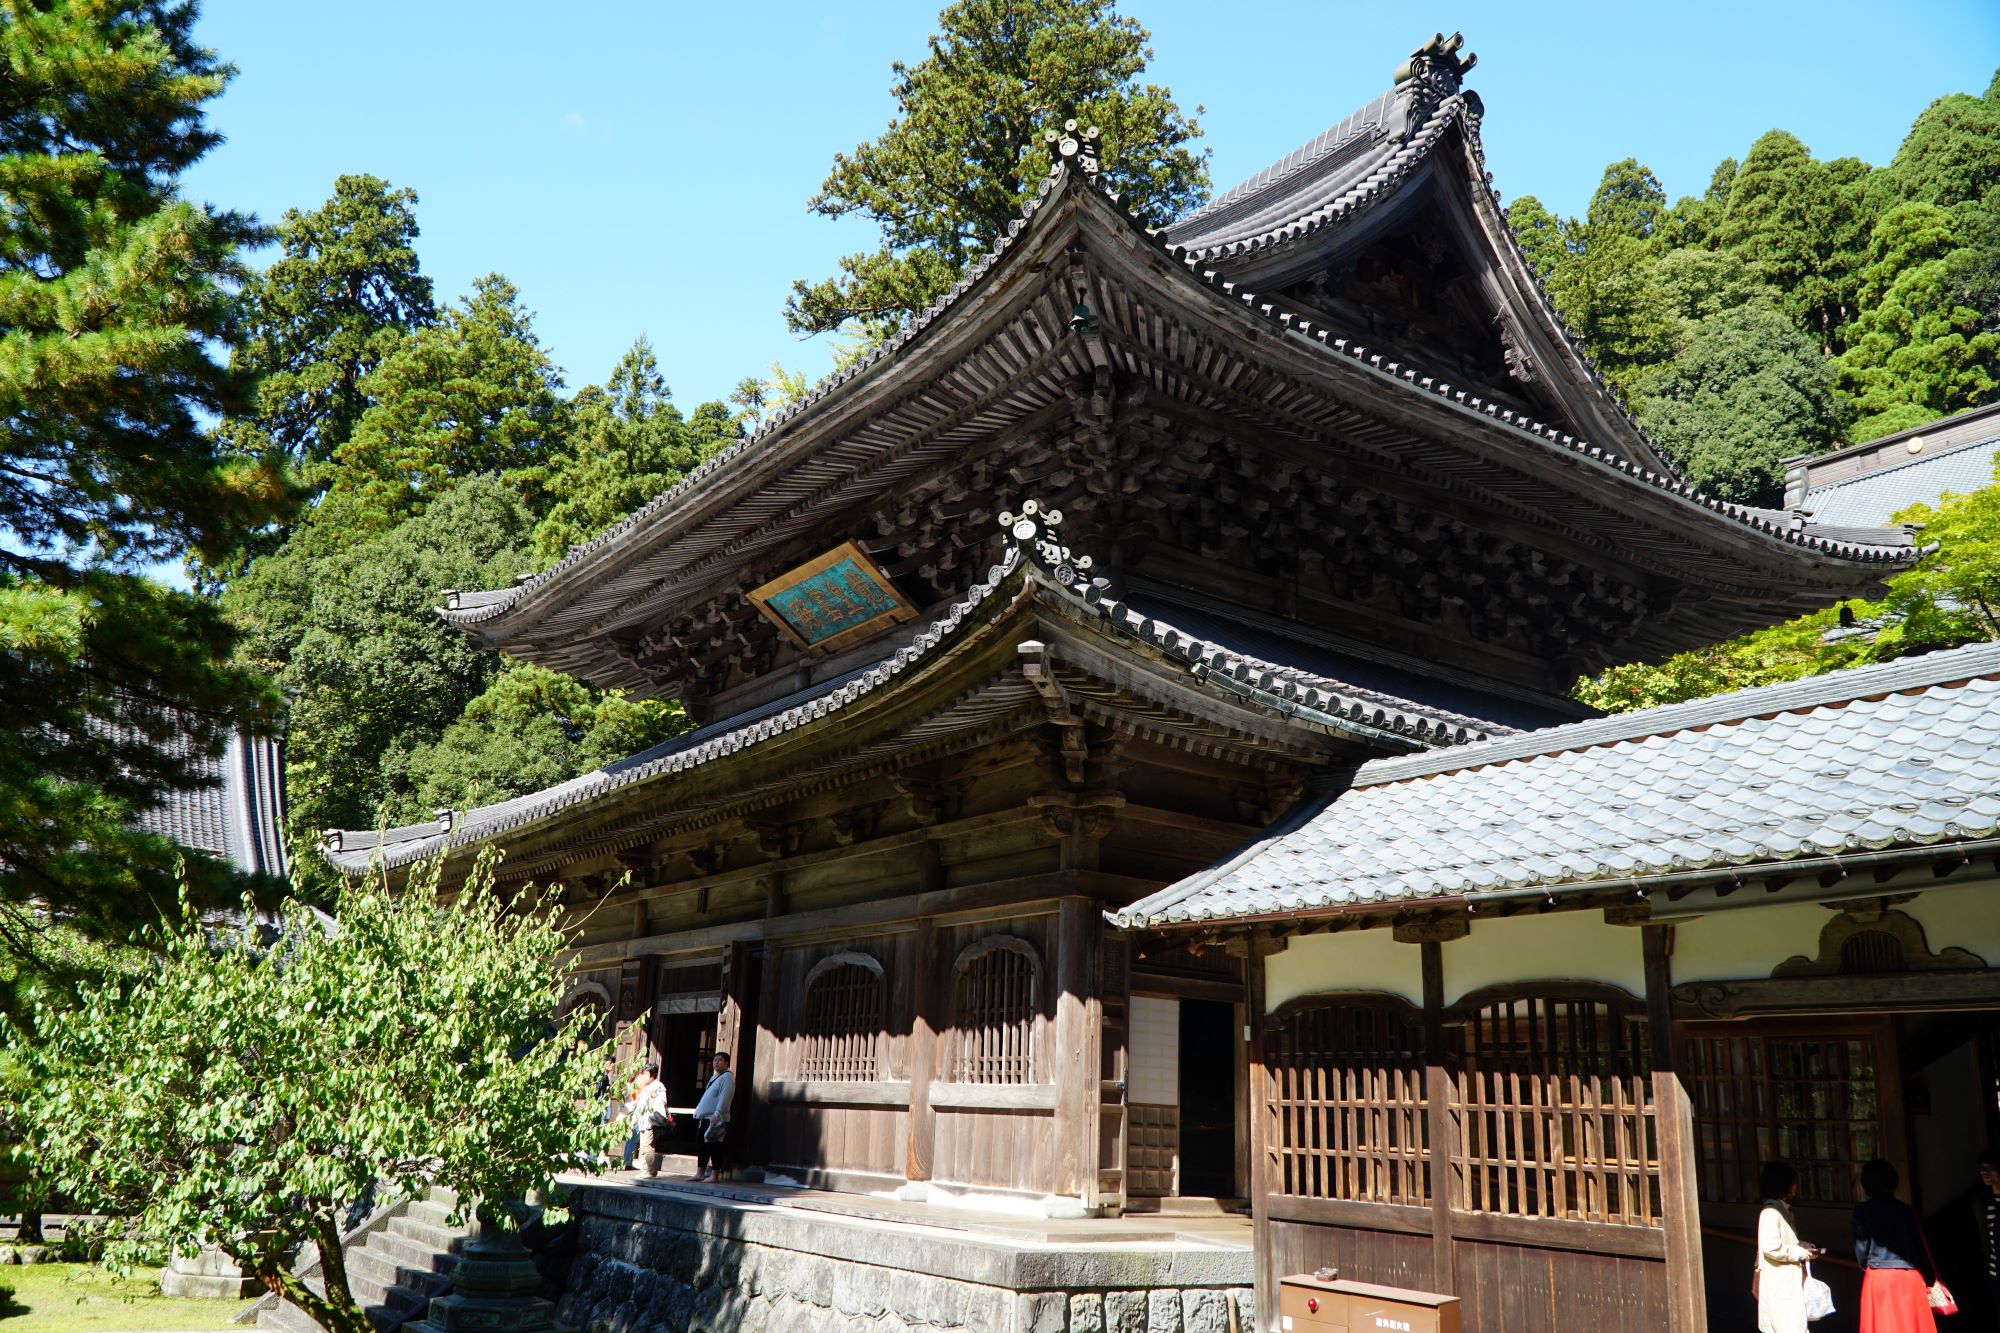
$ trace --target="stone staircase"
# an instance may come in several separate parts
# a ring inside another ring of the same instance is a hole
[[[380,1333],[390,1333],[426,1317],[431,1299],[450,1293],[450,1272],[456,1255],[470,1237],[470,1225],[454,1227],[448,1217],[457,1200],[447,1191],[433,1189],[425,1198],[405,1202],[370,1220],[361,1234],[350,1236],[344,1250],[350,1292]],[[288,1302],[271,1299],[256,1310],[256,1328],[287,1333],[321,1333],[316,1324]],[[317,1265],[306,1273],[309,1286],[324,1291]]]

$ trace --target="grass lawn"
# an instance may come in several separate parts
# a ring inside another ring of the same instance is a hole
[[[174,1299],[162,1296],[157,1288],[158,1270],[137,1270],[123,1282],[93,1264],[46,1264],[0,1267],[0,1289],[13,1288],[12,1299],[0,1299],[0,1333],[192,1333],[229,1328],[229,1321],[247,1302]]]

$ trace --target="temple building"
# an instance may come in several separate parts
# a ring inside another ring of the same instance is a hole
[[[506,882],[559,882],[581,925],[575,993],[626,1051],[660,1058],[674,1107],[692,1107],[711,1051],[737,1058],[739,1161],[822,1190],[1008,1199],[1060,1216],[1115,1216],[1208,1199],[1255,1213],[1260,1327],[1276,1327],[1276,1280],[1334,1262],[1356,1278],[1458,1294],[1477,1328],[1633,1327],[1702,1328],[1703,1226],[1732,1300],[1749,1263],[1734,1243],[1758,1158],[1782,1150],[1834,1178],[1907,1127],[1886,1076],[1901,1032],[1992,1074],[1992,1026],[1942,1019],[1906,1029],[1867,1006],[1904,994],[1848,966],[1922,969],[1926,1010],[1992,1006],[2000,948],[1956,884],[1984,874],[1995,820],[1991,760],[1991,652],[1623,718],[1595,719],[1567,695],[1580,672],[1699,645],[1874,591],[1921,553],[1911,530],[1718,502],[1684,483],[1593,371],[1510,236],[1480,148],[1481,108],[1456,37],[1426,42],[1378,99],[1167,230],[1143,227],[1099,181],[1093,130],[1071,126],[1038,195],[994,250],[912,325],[598,538],[513,588],[448,593],[442,615],[478,643],[606,687],[681,699],[697,725],[671,742],[548,790],[406,828],[330,833],[326,853],[349,874],[502,847]],[[1887,740],[1918,724],[1937,727],[1934,763]],[[1838,1127],[1808,1132],[1789,1098],[1800,1088]]]

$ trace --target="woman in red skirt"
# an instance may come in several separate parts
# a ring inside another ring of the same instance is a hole
[[[1861,1184],[1868,1197],[1853,1210],[1853,1229],[1857,1259],[1864,1272],[1860,1296],[1859,1333],[1937,1333],[1929,1302],[1929,1288],[1938,1279],[1915,1210],[1894,1197],[1900,1179],[1893,1163],[1875,1158],[1861,1169]]]

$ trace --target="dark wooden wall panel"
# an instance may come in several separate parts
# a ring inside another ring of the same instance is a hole
[[[946,1187],[973,1187],[1047,1193],[1056,1160],[1053,1113],[1045,1110],[1021,1111],[978,1110],[939,1107],[936,1112],[936,1159],[933,1178]]]
[[[771,1166],[782,1171],[819,1169],[901,1175],[905,1159],[908,1111],[900,1107],[857,1107],[776,1103],[770,1108]]]
[[[1665,1264],[1657,1259],[1595,1254],[1533,1246],[1459,1240],[1454,1247],[1458,1292],[1464,1304],[1464,1327],[1488,1333],[1551,1333],[1558,1329],[1641,1329],[1663,1327],[1666,1314]]]
[[[1271,1245],[1277,1274],[1309,1273],[1327,1264],[1338,1268],[1343,1278],[1427,1291],[1432,1286],[1433,1246],[1430,1235],[1376,1231],[1273,1219],[1270,1225]],[[1468,1322],[1466,1328],[1484,1330],[1483,1326]]]

